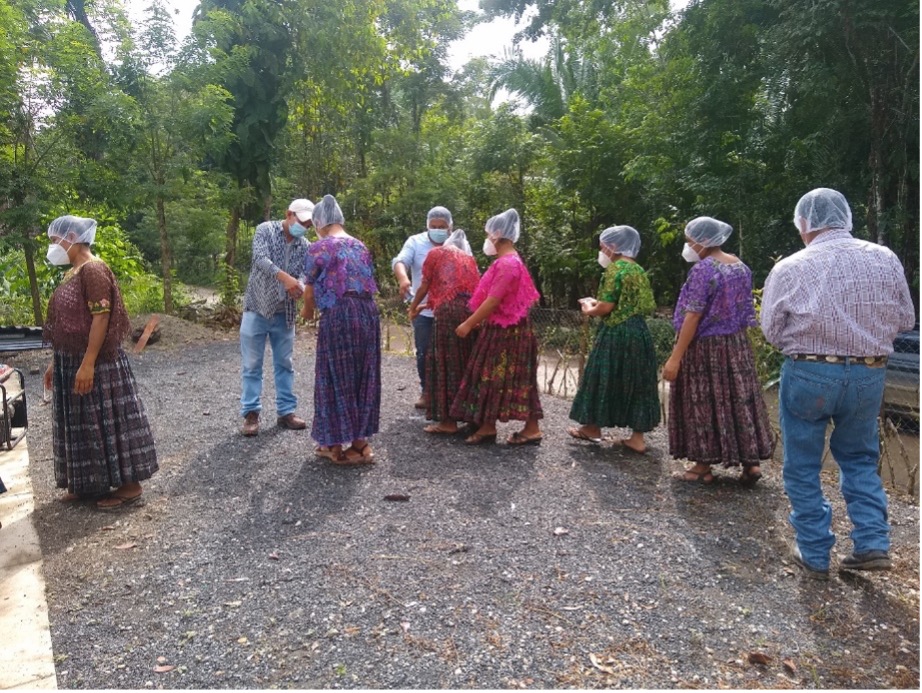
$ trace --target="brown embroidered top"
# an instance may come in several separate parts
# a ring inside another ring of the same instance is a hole
[[[105,340],[99,353],[100,357],[113,356],[130,330],[130,320],[124,305],[116,279],[109,267],[101,260],[95,258],[69,271],[50,299],[43,334],[44,340],[50,343],[54,350],[80,355],[86,352],[93,315],[110,312],[110,317]]]

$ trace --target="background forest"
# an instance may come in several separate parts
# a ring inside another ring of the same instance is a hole
[[[348,230],[371,247],[384,291],[394,287],[388,264],[408,235],[424,229],[426,211],[436,203],[447,206],[478,248],[486,218],[513,205],[523,216],[522,252],[548,307],[576,308],[575,299],[594,291],[600,272],[595,260],[598,233],[610,224],[629,224],[640,230],[644,245],[639,262],[649,270],[659,305],[671,306],[688,268],[680,256],[684,222],[703,213],[727,221],[736,229],[728,245],[752,267],[758,288],[775,260],[802,247],[791,218],[798,196],[819,185],[842,190],[854,208],[857,235],[890,246],[900,255],[918,301],[919,269],[919,4],[914,0],[699,0],[674,13],[666,0],[481,0],[479,13],[461,11],[453,0],[202,0],[187,39],[177,45],[169,10],[161,0],[146,1],[143,21],[130,22],[123,0],[0,0],[0,323],[38,323],[59,271],[44,263],[44,228],[64,212],[99,219],[97,251],[120,277],[130,310],[174,312],[185,299],[181,284],[217,285],[231,304],[249,268],[249,243],[256,223],[281,216],[291,198],[336,194],[346,214]],[[519,42],[547,37],[549,49],[543,60],[526,60],[514,44],[497,48],[502,60],[475,59],[456,72],[449,67],[446,48],[487,16],[524,16]],[[514,100],[494,103],[499,88]]]

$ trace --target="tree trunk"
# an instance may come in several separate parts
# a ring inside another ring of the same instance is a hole
[[[164,305],[164,312],[168,314],[173,314],[172,279],[172,267],[171,248],[167,228],[165,212],[165,204],[163,196],[158,195],[156,201],[157,221],[161,244],[161,263],[163,279]]]
[[[23,247],[30,287],[35,325],[39,326],[43,325],[44,321],[40,295],[38,287],[34,256],[35,244],[33,237],[37,235],[37,230],[33,229],[31,235],[25,239]]]
[[[226,246],[225,263],[230,268],[235,268],[238,236],[241,212],[239,202],[230,209],[230,216],[226,230],[226,237],[227,241]]]

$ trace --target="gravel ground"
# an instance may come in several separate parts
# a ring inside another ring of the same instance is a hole
[[[919,511],[911,502],[892,498],[895,570],[887,574],[835,574],[828,584],[804,579],[785,557],[791,534],[778,463],[766,465],[759,487],[744,490],[729,470],[711,487],[684,484],[669,478],[682,464],[669,458],[664,429],[651,433],[645,458],[570,440],[565,432],[569,402],[545,396],[544,443],[539,447],[466,447],[457,439],[437,439],[422,433],[423,420],[411,407],[417,395],[411,358],[384,355],[381,431],[373,440],[378,462],[370,468],[338,468],[313,457],[309,432],[281,431],[274,426],[273,387],[268,372],[262,433],[252,440],[238,435],[239,357],[237,338],[172,319],[164,322],[164,340],[131,359],[158,442],[161,470],[145,487],[144,501],[114,514],[55,502],[48,409],[32,397],[29,447],[58,681],[63,688],[915,688],[919,685]],[[300,413],[310,420],[314,336],[302,330],[295,350]],[[841,555],[850,551],[847,519],[833,478],[827,479]],[[29,392],[41,392],[40,375],[31,375]],[[390,493],[409,496],[407,503],[384,500]],[[518,428],[501,424],[501,437]]]

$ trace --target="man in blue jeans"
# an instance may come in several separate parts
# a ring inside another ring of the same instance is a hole
[[[296,303],[305,288],[298,278],[302,275],[308,243],[304,236],[311,223],[313,205],[308,199],[296,199],[290,204],[284,220],[263,222],[257,226],[253,241],[251,270],[245,294],[240,331],[242,374],[241,416],[245,418],[241,431],[244,436],[258,435],[265,347],[268,338],[272,351],[278,427],[299,431],[306,428],[306,422],[295,414],[297,399],[293,391],[294,373],[292,360],[297,310]]]
[[[848,203],[839,192],[821,187],[802,197],[795,207],[794,220],[806,248],[777,263],[765,281],[760,322],[766,338],[787,356],[781,370],[780,415],[784,453],[783,482],[793,510],[789,517],[797,538],[792,558],[810,578],[828,579],[831,549],[835,542],[831,527],[831,508],[821,489],[820,474],[828,424],[834,424],[828,445],[840,471],[840,486],[852,524],[853,553],[841,561],[841,570],[883,570],[891,568],[887,497],[877,470],[879,455],[878,420],[884,389],[885,368],[896,332],[914,327],[915,314],[903,267],[894,253],[887,248],[851,237],[852,217]]]
[[[436,206],[427,213],[427,230],[409,237],[400,252],[391,262],[397,280],[401,298],[406,301],[411,301],[422,281],[422,266],[430,250],[443,244],[453,229],[452,215],[446,207]],[[414,406],[418,409],[425,409],[427,405],[425,394],[425,358],[429,345],[434,318],[431,310],[425,308],[413,321],[414,338],[417,370],[420,384],[421,396]]]

